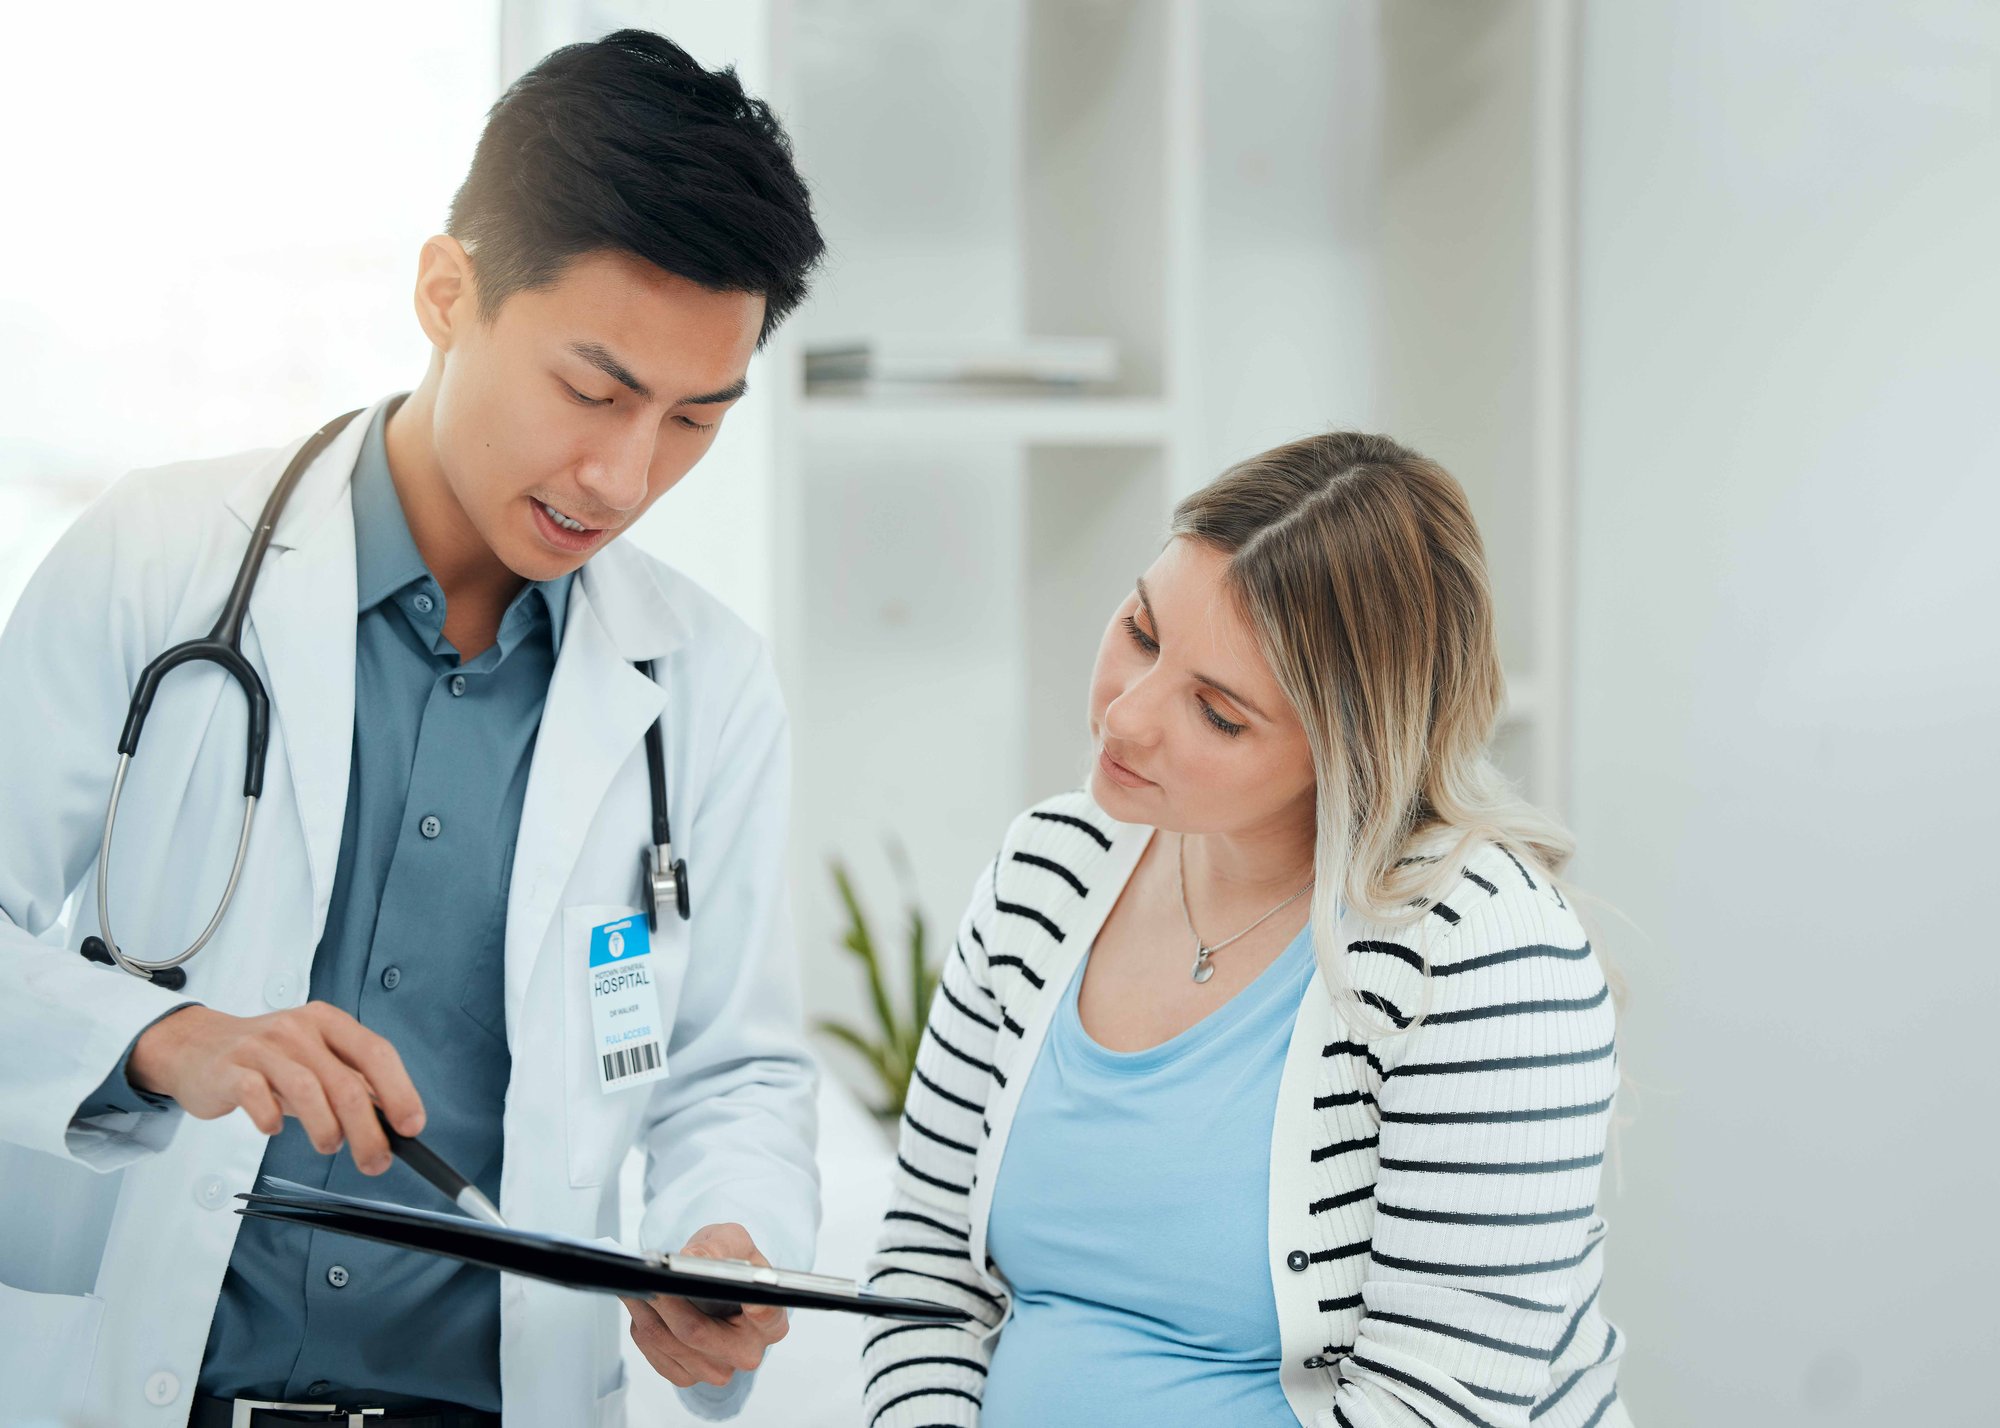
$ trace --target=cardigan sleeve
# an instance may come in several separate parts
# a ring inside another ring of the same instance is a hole
[[[923,1036],[900,1127],[893,1196],[868,1273],[868,1282],[884,1290],[956,1305],[973,1317],[965,1325],[933,1326],[867,1320],[864,1330],[864,1418],[869,1428],[912,1428],[916,1425],[976,1425],[992,1346],[990,1332],[1003,1320],[1005,1305],[970,1262],[969,1202],[1002,1011],[992,993],[985,949],[995,914],[995,864],[981,874],[944,969]]]
[[[1352,1353],[1340,1363],[1333,1418],[1345,1428],[1418,1428],[1427,1423],[1523,1428],[1551,1390],[1552,1367],[1591,1296],[1591,1261],[1603,1231],[1596,1203],[1618,1071],[1612,1006],[1601,968],[1574,914],[1545,886],[1519,887],[1469,905],[1432,967],[1433,1009],[1418,1029],[1391,1042],[1394,1060],[1381,1087],[1379,1165],[1372,1245],[1362,1288],[1363,1316]]]

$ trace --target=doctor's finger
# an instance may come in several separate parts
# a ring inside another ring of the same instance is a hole
[[[325,1040],[335,1055],[363,1076],[382,1110],[399,1133],[411,1136],[421,1133],[426,1118],[422,1102],[393,1043],[344,1013],[326,1016],[322,1029]]]
[[[632,1320],[631,1337],[654,1368],[678,1386],[687,1387],[696,1381],[719,1385],[726,1384],[732,1375],[728,1367],[696,1351],[673,1334],[650,1304],[640,1301],[624,1300]]]
[[[327,1100],[318,1078],[308,1066],[288,1057],[280,1057],[264,1068],[263,1074],[275,1092],[286,1115],[300,1122],[313,1146],[322,1154],[334,1154],[343,1142],[340,1125]]]
[[[283,1112],[278,1099],[267,1080],[258,1072],[245,1068],[237,1072],[232,1094],[235,1105],[243,1110],[260,1132],[268,1136],[276,1136],[283,1128]]]
[[[364,1174],[378,1175],[390,1167],[393,1157],[377,1116],[369,1085],[362,1075],[326,1048],[306,1052],[307,1066],[318,1078],[328,1104],[337,1119],[354,1162]]]
[[[679,1341],[698,1353],[737,1370],[750,1371],[760,1366],[768,1341],[764,1334],[741,1319],[722,1320],[711,1317],[679,1297],[659,1296],[651,1302],[664,1325]]]

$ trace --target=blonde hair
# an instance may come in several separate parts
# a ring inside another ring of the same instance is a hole
[[[1355,1032],[1371,1039],[1421,1024],[1431,1000],[1428,954],[1420,1007],[1395,1009],[1353,985],[1338,928],[1340,903],[1357,917],[1394,926],[1430,920],[1424,910],[1461,878],[1465,856],[1489,839],[1555,883],[1575,850],[1563,826],[1517,796],[1488,753],[1504,694],[1484,551],[1464,490],[1442,467],[1383,436],[1335,431],[1294,441],[1237,464],[1176,507],[1170,534],[1203,543],[1228,557],[1227,582],[1256,633],[1261,651],[1303,724],[1313,758],[1317,797],[1311,926],[1324,981]]]

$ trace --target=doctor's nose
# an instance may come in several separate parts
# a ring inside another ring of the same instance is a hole
[[[577,470],[577,481],[582,490],[609,513],[624,516],[638,509],[644,504],[648,490],[654,447],[651,431],[642,430],[596,451]]]

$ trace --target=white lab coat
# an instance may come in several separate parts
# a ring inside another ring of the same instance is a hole
[[[239,1016],[302,1004],[333,887],[353,740],[356,585],[349,478],[370,417],[359,415],[314,463],[291,496],[253,598],[243,646],[269,686],[273,715],[264,790],[237,900],[178,995],[80,957],[74,949],[96,928],[97,849],[121,725],[139,669],[158,652],[213,625],[265,496],[297,446],[145,471],[124,479],[68,532],[33,579],[0,641],[0,1424],[53,1421],[134,1428],[184,1424],[238,1220],[233,1196],[250,1188],[267,1141],[241,1111],[206,1123],[179,1113],[77,1120],[74,1113],[145,1024],[187,998]],[[635,1142],[649,1152],[644,1247],[674,1249],[704,1223],[741,1222],[776,1264],[809,1265],[817,1227],[812,1063],[803,1048],[783,872],[789,784],[788,729],[771,661],[757,636],[704,590],[623,541],[587,564],[573,588],[529,777],[507,905],[503,976],[511,1070],[504,1115],[503,1213],[515,1224],[583,1236],[616,1235],[618,1165]],[[241,820],[246,705],[228,676],[208,665],[178,669],[163,682],[126,785],[112,856],[112,925],[133,956],[171,956],[201,929],[225,881]],[[663,1005],[673,1025],[666,1080],[608,1096],[598,1091],[583,974],[587,929],[639,908],[640,853],[651,838],[643,734],[662,715],[675,848],[690,864],[693,922],[667,917],[656,939]],[[509,1428],[624,1423],[618,1301],[506,1276],[501,1283],[501,1378]],[[656,659],[657,683],[632,666]]]

